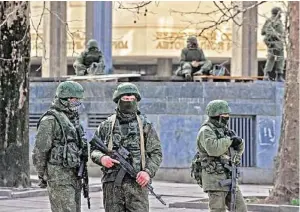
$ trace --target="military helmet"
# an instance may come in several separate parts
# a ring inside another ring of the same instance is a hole
[[[188,36],[187,42],[196,43],[197,43],[197,38],[194,36],[190,36],[189,38]]]
[[[98,42],[94,39],[92,39],[88,41],[87,45],[88,49],[95,47],[98,48]]]
[[[65,99],[66,98],[75,98],[82,99],[83,97],[84,90],[82,86],[78,83],[73,81],[66,81],[59,84],[56,90],[56,96],[59,98]]]
[[[214,100],[209,102],[206,108],[206,113],[209,117],[213,117],[218,116],[222,114],[230,114],[231,112],[231,110],[227,102],[223,100]]]
[[[272,8],[271,12],[273,15],[277,15],[277,14],[282,12],[282,9],[279,7],[275,7],[273,8]]]
[[[126,94],[134,94],[137,99],[137,101],[139,101],[141,100],[141,96],[139,91],[136,85],[135,85],[131,83],[125,82],[127,83],[123,83],[119,85],[118,85],[117,89],[114,91],[113,96],[113,100],[116,104],[118,102],[120,98]]]

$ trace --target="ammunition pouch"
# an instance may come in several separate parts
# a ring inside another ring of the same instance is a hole
[[[228,161],[224,159],[213,157],[207,157],[203,159],[201,163],[202,168],[209,174],[223,174],[228,172],[224,166],[224,165],[228,163]]]
[[[62,165],[67,168],[78,168],[80,165],[81,150],[79,148],[76,143],[72,141],[73,142],[69,142],[63,145],[58,145],[53,147],[51,151],[49,162],[50,164],[55,165]]]

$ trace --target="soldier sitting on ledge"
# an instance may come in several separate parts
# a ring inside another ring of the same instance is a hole
[[[204,54],[202,49],[198,47],[197,37],[189,37],[187,40],[187,47],[183,49],[182,48],[181,56],[180,65],[176,71],[175,74],[178,76],[183,76],[186,80],[191,80],[193,75],[195,74],[200,75],[211,75],[210,71],[212,67],[212,62],[209,60],[207,60]]]
[[[77,76],[81,76],[89,74],[90,75],[99,75],[104,74],[105,65],[104,62],[102,53],[99,49],[97,40],[92,39],[88,41],[87,45],[87,49],[83,52],[81,54],[76,60],[73,65],[74,68]]]

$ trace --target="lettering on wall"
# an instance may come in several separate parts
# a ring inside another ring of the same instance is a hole
[[[112,46],[115,50],[128,49],[128,41],[113,41],[112,44]]]
[[[186,41],[187,37],[196,35],[196,33],[188,32],[172,32],[158,31],[160,32],[156,32],[155,36],[156,40],[156,44],[155,48],[157,49],[166,50],[179,50],[185,47],[186,47]],[[225,51],[229,51],[231,48],[231,33],[220,33],[214,31],[208,32],[203,33],[202,36],[198,37],[198,41],[199,47],[205,50],[210,50],[222,52]]]
[[[221,52],[227,51],[231,51],[232,47],[232,34],[228,32],[229,33],[222,33],[214,31],[207,31],[201,35],[203,36],[197,37],[199,46],[201,48],[205,51],[205,50]],[[155,49],[166,50],[180,50],[186,47],[186,39],[190,36],[195,36],[197,33],[185,32],[168,32],[160,31],[155,33]],[[257,47],[260,52],[266,50],[266,46],[262,43],[257,43]]]

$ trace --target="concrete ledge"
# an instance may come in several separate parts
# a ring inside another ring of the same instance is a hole
[[[299,212],[300,207],[299,206],[281,205],[261,204],[247,204],[248,210],[248,211],[267,212]],[[208,209],[208,204],[204,202],[199,202],[199,200],[196,201],[182,202],[169,203],[169,208],[179,208],[198,209]]]
[[[0,188],[0,200],[2,199],[6,199],[23,198],[32,197],[47,196],[48,194],[48,193],[47,189],[42,189],[37,187],[33,187],[33,188],[22,189],[18,189]],[[97,192],[102,191],[102,189],[101,185],[97,184],[91,184],[93,185],[89,185],[89,192]]]

